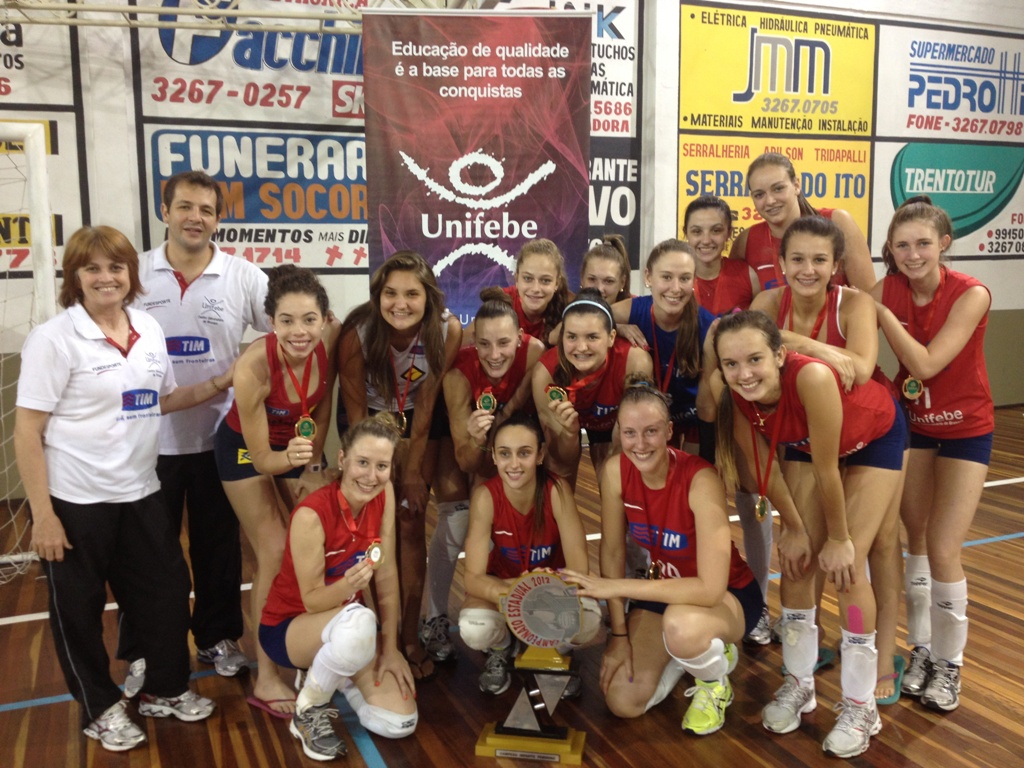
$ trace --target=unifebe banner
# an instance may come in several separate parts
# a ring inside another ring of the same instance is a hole
[[[568,275],[576,275],[587,243],[591,18],[587,15],[546,12],[539,14],[410,14],[389,12],[364,14],[364,60],[370,260],[371,271],[397,250],[410,249],[421,253],[432,266],[450,307],[465,324],[476,312],[482,287],[511,284],[516,251],[527,241],[543,236],[554,241],[566,256]]]
[[[721,130],[798,137],[817,134],[827,136],[868,136],[872,135],[872,93],[876,38],[876,25],[839,20],[762,12],[753,8],[738,10],[682,4],[681,11],[680,131]]]

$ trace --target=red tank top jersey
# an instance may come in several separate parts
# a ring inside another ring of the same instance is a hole
[[[526,316],[517,287],[513,285],[505,287],[502,290],[512,298],[513,307],[518,317],[520,327],[525,333],[540,339],[547,345],[547,334],[545,331],[545,323],[543,317],[536,321],[530,321]]]
[[[712,280],[695,279],[697,300],[700,305],[716,316],[724,314],[738,308],[742,310],[749,308],[753,295],[749,275],[750,265],[739,259],[722,258],[721,263],[721,270],[718,277]]]
[[[627,360],[632,344],[617,335],[608,354],[602,375],[596,383],[592,383],[585,388],[576,390],[573,394],[575,409],[579,415],[581,428],[597,431],[609,431],[613,429],[616,421],[619,406],[623,394]],[[540,362],[551,374],[553,379],[558,366],[558,348],[553,348],[546,351],[540,358]]]
[[[513,396],[525,377],[529,345],[533,337],[525,333],[523,341],[517,349],[511,367],[498,384],[492,384],[482,368],[476,347],[471,344],[460,349],[453,364],[453,369],[460,371],[467,379],[471,390],[472,408],[484,389],[489,387],[498,402],[499,412]]]
[[[823,342],[829,345],[846,349],[846,340],[842,333],[839,313],[842,299],[843,286],[831,286],[826,293],[826,307],[824,324],[827,333]],[[791,330],[789,315],[792,308],[792,291],[788,285],[783,287],[780,297],[777,324],[781,330]]]
[[[561,568],[566,565],[561,548],[559,530],[553,514],[551,499],[554,483],[551,478],[546,481],[544,496],[544,532],[539,538],[534,531],[535,508],[525,515],[514,508],[505,495],[500,476],[495,476],[484,484],[490,492],[494,509],[491,538],[493,546],[488,559],[487,574],[503,579],[517,578],[526,571],[538,568]]]
[[[669,470],[664,488],[655,490],[648,488],[643,482],[641,473],[625,455],[619,455],[622,498],[630,534],[637,544],[650,553],[653,563],[660,563],[662,578],[685,578],[698,576],[696,532],[694,514],[689,505],[690,486],[696,473],[703,469],[715,469],[707,461],[669,446]],[[732,542],[728,586],[737,589],[747,586],[753,579],[753,574]]]
[[[763,291],[784,285],[781,268],[779,261],[781,241],[772,235],[767,222],[762,221],[748,229],[745,253],[746,264],[754,268]],[[834,209],[820,208],[816,214],[831,220]],[[846,284],[844,273],[840,270],[833,279],[834,284]]]
[[[774,411],[768,414],[759,414],[753,403],[746,401],[737,392],[732,392],[733,402],[759,432],[770,441],[778,419],[782,419],[778,443],[806,453],[812,453],[805,409],[799,399],[797,388],[797,374],[808,363],[822,363],[814,358],[788,351],[781,373],[782,396]],[[834,369],[828,367],[835,379],[842,403],[843,417],[839,449],[840,457],[856,452],[891,429],[895,417],[895,404],[890,394],[883,385],[871,379],[862,385],[854,385],[849,394],[844,390]]]
[[[301,404],[290,402],[285,387],[285,371],[277,353],[277,337],[272,333],[265,336],[266,353],[270,374],[271,389],[264,401],[269,430],[269,442],[272,447],[279,448],[287,445],[291,438],[295,436],[295,424],[303,414]],[[317,406],[324,397],[327,387],[327,355],[322,341],[317,344],[314,352],[319,373],[316,389],[307,399],[307,411],[312,414]],[[225,418],[228,426],[241,435],[242,429],[238,412],[237,403],[233,401],[229,411]],[[296,375],[301,380],[301,373]]]
[[[299,505],[312,509],[319,518],[325,534],[324,548],[325,558],[324,583],[329,585],[339,579],[364,556],[368,546],[379,538],[386,493],[382,491],[365,505],[358,517],[355,535],[350,531],[338,501],[339,483],[333,482],[308,495]],[[279,573],[275,577],[262,614],[261,623],[274,626],[287,619],[306,612],[297,580],[290,545],[290,526]],[[353,598],[362,602],[362,596],[360,592]]]
[[[994,431],[994,409],[984,356],[984,339],[988,316],[987,311],[964,347],[944,370],[924,382],[925,390],[918,400],[903,400],[908,409],[911,431],[932,437],[956,439],[981,436]],[[945,277],[932,302],[922,307],[913,306],[909,282],[903,274],[890,275],[884,278],[882,302],[909,331],[914,330],[918,342],[927,346],[944,325],[956,300],[970,287],[983,284],[974,278],[942,267]],[[896,382],[899,387],[910,374],[901,362]],[[914,311],[913,327],[908,326],[908,311]],[[925,337],[925,324],[929,325]]]

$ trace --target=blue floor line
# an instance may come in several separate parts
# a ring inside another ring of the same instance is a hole
[[[368,732],[361,724],[345,696],[337,691],[332,699],[339,712],[347,730],[356,748],[369,768],[387,768],[387,765]]]

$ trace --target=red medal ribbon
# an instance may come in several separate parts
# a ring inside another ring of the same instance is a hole
[[[395,401],[397,405],[397,413],[404,413],[411,381],[411,375],[405,377],[405,385],[401,397],[398,396],[398,375],[394,363],[394,356],[392,351],[391,357],[391,364],[395,394]],[[416,354],[415,350],[420,338],[420,333],[418,333],[412,345],[412,355],[409,368],[407,372],[412,370],[415,365]]]
[[[922,331],[922,336],[927,337],[934,317],[935,310],[945,285],[946,277],[946,269],[940,265],[940,279],[939,284],[931,301],[926,316],[925,324],[919,329]],[[915,307],[913,301],[913,292],[912,288],[908,294],[907,307],[907,320],[908,330],[911,336],[921,344],[927,345],[931,339],[923,338],[918,338],[915,320]]]
[[[603,376],[609,364],[608,356],[597,370],[574,382],[564,388],[569,396],[570,402],[575,403],[575,393],[580,390],[584,389],[596,380]]]
[[[822,307],[816,319],[811,332],[808,338],[812,340],[817,340],[818,335],[825,319],[828,307],[828,297],[826,292],[825,302]],[[788,317],[786,321],[789,327],[788,330],[794,331],[794,310],[792,296],[790,296],[790,303]],[[788,285],[784,287],[784,291],[792,291]]]
[[[652,567],[655,563],[662,563],[663,549],[662,543],[664,527],[657,527],[652,525],[650,519],[650,511],[653,506],[646,498],[646,492],[648,489],[646,484],[641,483],[644,491],[644,512],[648,533],[652,538],[652,542],[650,551]],[[672,451],[668,450],[669,466],[666,475],[666,483],[665,487],[667,488],[670,482],[675,465],[676,458]]]
[[[309,384],[313,359],[315,355],[315,349],[307,358],[304,366],[303,375],[301,386],[299,381],[285,357],[283,350],[281,350],[281,355],[285,370],[287,371],[299,397],[302,413],[301,418],[306,419],[311,418],[306,404],[307,390]]]
[[[759,497],[767,498],[767,492],[770,475],[770,470],[777,450],[782,421],[780,412],[776,411],[774,423],[770,440],[770,446],[764,474],[762,478],[757,439],[758,431],[751,420],[750,424],[755,463],[755,470]],[[764,419],[755,405],[754,410],[762,427],[764,424]]]
[[[358,531],[358,524],[347,500],[341,490],[339,480],[339,486],[337,492],[337,496],[342,518],[351,534],[352,541],[356,541],[356,535]],[[379,525],[377,530],[367,533],[367,537],[372,541],[379,540]]]
[[[660,357],[657,332],[658,327],[656,323],[653,302],[650,311],[653,340],[652,351],[653,349],[654,374],[656,381],[659,379],[661,370],[660,363]],[[660,391],[667,393],[669,385],[673,376],[676,353],[675,347],[673,345],[673,351],[668,363],[665,375],[662,380],[658,382]]]

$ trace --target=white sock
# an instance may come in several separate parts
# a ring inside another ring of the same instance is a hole
[[[814,680],[813,675],[818,653],[818,629],[815,623],[816,617],[816,608],[802,609],[790,609],[783,606],[782,611],[783,627],[782,631],[783,661],[789,675],[795,677],[801,687],[814,689]]]
[[[877,666],[876,633],[856,634],[843,629],[841,651],[841,684],[843,697],[859,704],[874,703],[874,692],[877,682]]]
[[[664,669],[654,692],[644,708],[645,713],[665,699],[678,683],[684,672],[682,665],[675,658],[670,658]]]
[[[904,579],[908,634],[907,641],[911,648],[922,646],[930,649],[932,636],[930,609],[932,602],[932,584],[928,560],[926,555],[908,555],[906,559]]]
[[[958,666],[963,665],[963,652],[966,645],[968,633],[968,620],[966,614],[967,600],[967,583],[964,579],[954,583],[932,582],[932,602],[930,614],[933,631],[932,645],[933,659],[947,661]]]
[[[763,598],[767,600],[767,594],[773,535],[773,526],[770,503],[768,508],[769,512],[764,521],[757,521],[755,509],[758,495],[744,491],[736,491],[735,502],[743,534],[744,552],[747,563],[761,588]]]
[[[725,655],[725,643],[719,638],[713,638],[707,650],[699,656],[687,659],[683,659],[673,656],[676,661],[697,680],[707,682],[716,681],[724,683],[728,669],[728,661]]]
[[[437,526],[430,542],[427,565],[428,597],[428,618],[447,613],[450,591],[459,556],[463,548],[468,525],[469,513],[469,500],[446,502],[437,504],[438,514]]]

